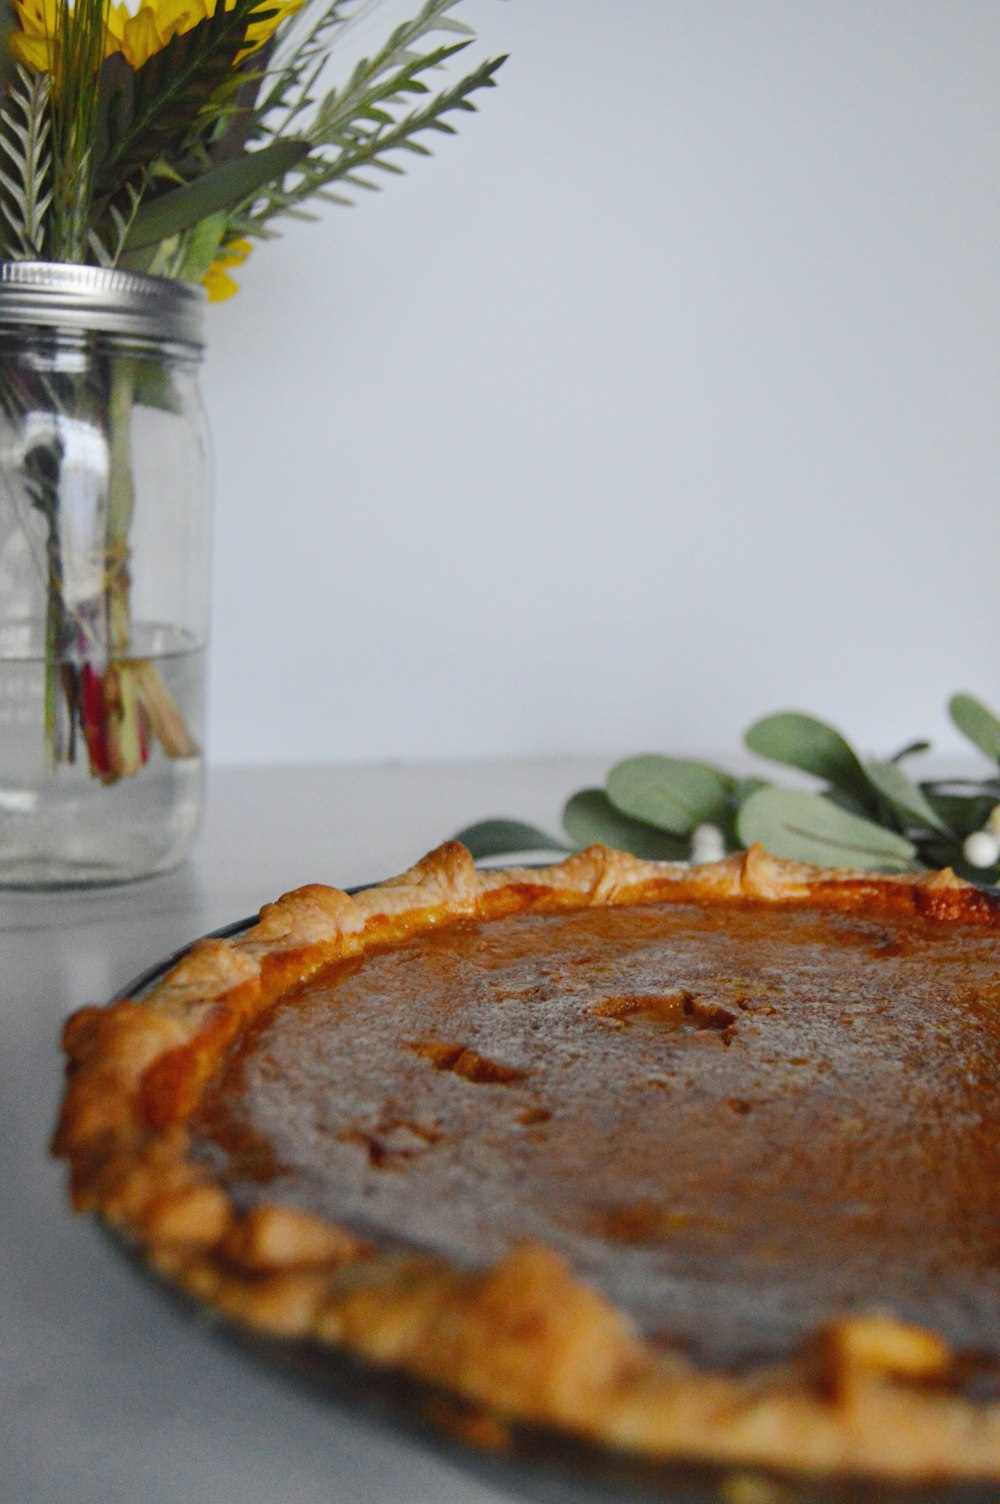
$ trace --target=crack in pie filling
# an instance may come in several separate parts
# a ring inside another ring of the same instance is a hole
[[[1000,1477],[1000,908],[949,873],[894,877],[799,867],[754,851],[701,867],[645,862],[595,847],[551,868],[480,873],[453,842],[403,876],[353,896],[315,885],[285,896],[236,940],[200,942],[144,999],[83,1010],[66,1024],[69,1081],[55,1147],[70,1160],[75,1205],[96,1211],[141,1248],[148,1263],[202,1300],[255,1330],[331,1344],[448,1390],[494,1417],[535,1424],[643,1455],[901,1479]]]

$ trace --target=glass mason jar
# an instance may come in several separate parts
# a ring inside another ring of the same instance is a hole
[[[182,861],[198,829],[202,799],[205,678],[210,551],[209,445],[199,385],[202,291],[175,281],[80,266],[0,262],[0,886],[37,888],[122,882],[166,871]]]

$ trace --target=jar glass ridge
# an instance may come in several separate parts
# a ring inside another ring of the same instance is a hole
[[[168,870],[185,858],[198,827],[203,795],[205,686],[210,554],[210,464],[208,431],[198,385],[200,296],[186,285],[82,268],[0,263],[0,887],[42,887],[126,881]]]

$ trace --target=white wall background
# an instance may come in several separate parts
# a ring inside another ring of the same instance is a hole
[[[955,751],[942,707],[958,687],[1000,703],[1000,7],[991,0],[469,0],[458,12],[479,30],[479,54],[511,52],[498,86],[435,153],[353,210],[332,209],[253,254],[237,298],[212,310],[205,386],[216,442],[218,503],[209,752],[214,763],[578,752],[730,751],[757,714],[797,706],[836,721],[870,751],[887,751],[918,732]]]

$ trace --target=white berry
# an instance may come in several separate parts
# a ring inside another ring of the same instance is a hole
[[[1000,838],[987,829],[971,833],[966,839],[963,845],[963,855],[969,865],[979,868],[987,868],[996,865],[1000,857]]]
[[[720,829],[714,825],[706,823],[696,827],[692,834],[690,859],[693,864],[699,864],[720,860],[725,856],[725,844],[723,835]]]

